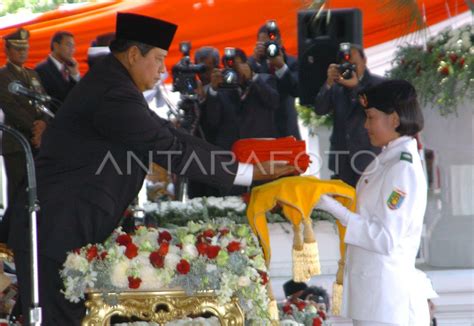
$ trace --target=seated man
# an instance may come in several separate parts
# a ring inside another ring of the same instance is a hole
[[[296,303],[300,298],[304,292],[308,287],[306,283],[302,282],[296,282],[292,280],[290,280],[283,284],[283,286],[285,297],[288,301]]]

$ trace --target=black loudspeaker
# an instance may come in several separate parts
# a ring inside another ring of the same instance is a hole
[[[327,70],[330,63],[337,63],[339,44],[343,42],[347,42],[362,45],[362,12],[358,9],[334,9],[336,10],[323,11],[316,17],[317,11],[313,10],[298,11],[298,54],[299,78],[300,104],[304,105],[313,106],[315,98],[320,88],[327,79]]]

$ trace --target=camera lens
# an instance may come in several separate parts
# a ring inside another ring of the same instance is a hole
[[[274,57],[278,55],[278,50],[279,50],[277,45],[273,43],[272,43],[268,45],[267,50],[267,55],[270,57]]]

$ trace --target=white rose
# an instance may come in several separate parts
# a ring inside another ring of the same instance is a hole
[[[64,267],[68,269],[77,270],[83,273],[85,273],[88,269],[89,265],[87,259],[79,255],[75,254],[69,254],[67,257],[65,264],[64,262]]]
[[[156,271],[156,269],[150,265],[149,266],[145,266],[140,269],[140,277],[142,280],[142,282],[140,286],[140,289],[145,290],[155,290],[161,288],[163,285],[161,281],[158,277]]]
[[[194,246],[196,245],[186,244],[183,247],[182,253],[183,257],[184,258],[188,260],[196,258],[198,256],[198,252],[196,247]]]
[[[181,257],[177,255],[172,253],[168,253],[165,258],[165,268],[172,270],[175,270],[177,265],[181,259]]]
[[[177,254],[181,251],[181,249],[175,245],[170,245],[169,248],[168,253]]]
[[[123,260],[113,265],[111,272],[111,282],[113,286],[121,288],[128,288],[128,280],[127,271],[129,267],[129,260]]]
[[[248,287],[251,283],[250,279],[246,276],[241,276],[240,278],[239,276],[238,283],[239,287]]]

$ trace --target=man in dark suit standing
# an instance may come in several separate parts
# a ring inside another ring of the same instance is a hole
[[[276,177],[291,173],[296,169],[287,165],[264,162],[263,167],[227,162],[214,152],[216,147],[176,129],[167,121],[160,118],[150,110],[142,92],[153,87],[159,79],[165,68],[164,61],[177,27],[169,22],[135,14],[117,13],[116,38],[110,47],[112,53],[103,59],[100,65],[95,65],[70,93],[62,107],[46,131],[37,164],[38,191],[41,208],[38,225],[40,305],[43,309],[43,325],[79,325],[85,313],[84,305],[67,302],[60,290],[63,286],[58,272],[65,260],[67,252],[90,243],[103,242],[118,225],[122,213],[136,196],[144,180],[150,160],[180,175],[216,186],[231,188],[234,184],[247,185],[252,181]],[[26,313],[30,296],[29,281],[27,215],[24,208],[27,198],[20,198],[13,208],[23,214],[11,222],[9,245],[14,251],[21,294],[25,298],[23,308]],[[268,168],[274,166],[273,173],[267,173]]]
[[[301,139],[298,123],[298,116],[295,107],[295,97],[298,97],[298,65],[295,57],[286,54],[282,41],[280,31],[273,20],[260,27],[257,36],[257,40],[253,56],[249,57],[248,63],[254,72],[259,73],[269,73],[277,77],[277,88],[280,98],[280,104],[275,114],[275,120],[279,137],[293,136],[297,139]],[[280,49],[277,55],[273,57],[267,56],[266,52],[265,43],[270,41],[269,33],[274,33],[275,39],[271,40],[278,44]],[[272,29],[269,25],[273,23],[275,24]]]
[[[35,69],[38,73],[41,79],[41,81],[48,95],[55,99],[63,102],[68,94],[80,79],[78,63],[73,56],[75,52],[75,44],[73,34],[65,31],[59,31],[54,34],[51,40],[51,52],[47,59],[37,65]],[[52,107],[52,111],[56,113],[60,106],[57,105]]]
[[[0,108],[4,113],[4,122],[23,134],[27,140],[29,140],[34,154],[36,154],[40,145],[42,133],[46,127],[46,116],[33,105],[28,97],[21,95],[14,94],[9,91],[9,85],[13,82],[17,82],[23,86],[31,90],[41,94],[45,94],[38,75],[34,70],[24,67],[24,64],[28,58],[29,42],[29,32],[24,29],[20,28],[8,35],[4,36],[6,57],[8,58],[6,65],[0,68]],[[9,206],[20,183],[25,176],[26,166],[25,154],[23,149],[19,142],[12,136],[5,132],[2,139],[2,154],[4,158],[7,180],[8,206]]]
[[[350,62],[356,66],[356,71],[352,72],[352,77],[348,80],[344,79],[339,72],[337,64],[331,64],[328,68],[327,81],[321,88],[315,99],[315,113],[321,115],[332,113],[334,121],[332,134],[330,140],[329,169],[334,172],[332,178],[339,179],[355,187],[360,176],[365,169],[381,150],[371,145],[367,132],[364,126],[366,118],[365,111],[359,102],[357,93],[363,88],[379,83],[384,79],[370,73],[366,66],[367,59],[362,47],[351,43]]]
[[[275,114],[279,104],[279,97],[275,77],[265,73],[254,73],[247,62],[247,57],[241,49],[236,49],[234,68],[238,77],[238,84],[231,88],[227,87],[221,87],[223,80],[222,72],[216,68],[212,73],[211,80],[211,86],[208,91],[205,109],[206,124],[215,132],[215,145],[230,150],[236,140],[244,138],[272,138],[277,137],[277,130],[275,122]]]

